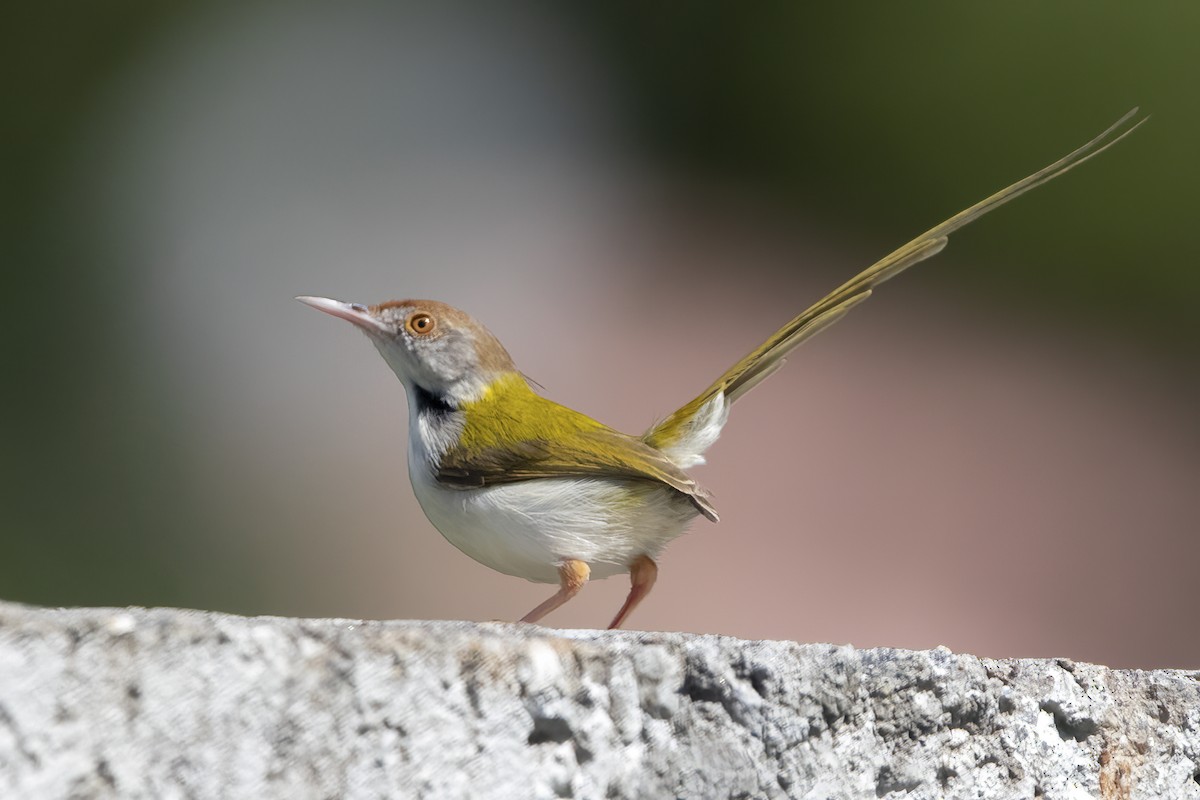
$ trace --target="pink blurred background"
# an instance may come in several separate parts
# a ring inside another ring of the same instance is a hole
[[[1083,143],[1126,110],[1124,91],[1049,128],[1021,114],[989,136],[949,110],[935,123],[899,116],[862,136],[887,155],[894,130],[911,137],[971,135],[976,153],[953,178],[920,185],[883,178],[857,189],[877,224],[802,208],[731,174],[684,168],[641,149],[612,63],[572,20],[531,4],[509,14],[350,4],[343,8],[255,4],[196,12],[153,37],[98,91],[55,180],[58,214],[83,223],[120,269],[119,290],[59,318],[86,321],[108,344],[105,378],[79,390],[87,442],[127,446],[164,493],[128,473],[93,507],[79,500],[64,530],[100,525],[147,532],[119,556],[126,572],[101,571],[109,538],[35,557],[16,572],[61,576],[57,584],[11,583],[5,598],[47,603],[174,603],[248,613],[381,618],[516,619],[553,590],[490,572],[449,546],[422,516],[406,480],[406,405],[400,385],[361,335],[292,301],[309,293],[368,303],[404,297],[436,298],[468,310],[492,329],[549,396],[627,432],[639,432],[689,398],[803,307],[919,231]],[[1200,457],[1194,341],[1176,350],[1040,293],[1035,275],[1027,290],[990,290],[992,276],[1021,269],[1024,250],[1072,254],[1072,242],[1116,236],[1127,210],[1152,201],[1153,186],[1132,197],[1106,188],[1141,176],[1170,108],[1144,130],[1075,173],[958,234],[944,254],[902,277],[793,356],[785,369],[741,402],[697,478],[713,492],[722,523],[699,522],[664,555],[658,586],[628,627],[911,648],[940,646],[994,657],[1057,656],[1136,667],[1200,666],[1196,619]],[[593,628],[606,623],[628,590],[624,578],[594,583],[546,624]],[[56,370],[97,357],[86,333],[46,361]],[[26,553],[58,534],[15,521],[9,537]],[[819,93],[796,99],[815,125],[832,124]],[[937,191],[936,212],[907,209],[914,195]]]

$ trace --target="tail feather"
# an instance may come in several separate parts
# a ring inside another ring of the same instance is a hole
[[[839,319],[853,307],[867,298],[875,287],[917,263],[940,252],[946,245],[950,234],[1024,193],[1057,177],[1111,147],[1145,122],[1147,117],[1125,127],[1139,110],[1134,108],[1094,139],[1055,162],[958,213],[907,243],[851,279],[786,324],[756,349],[734,365],[705,391],[652,428],[642,437],[645,442],[665,452],[683,466],[704,462],[702,454],[716,439],[728,415],[730,405],[780,368],[792,350]]]

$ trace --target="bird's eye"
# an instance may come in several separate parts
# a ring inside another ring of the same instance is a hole
[[[428,314],[422,312],[418,312],[410,316],[406,322],[406,327],[410,333],[420,336],[428,334],[434,330],[436,324],[434,318]]]

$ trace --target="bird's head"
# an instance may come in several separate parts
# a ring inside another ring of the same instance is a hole
[[[301,296],[296,299],[316,309],[353,323],[368,336],[400,380],[410,391],[421,390],[456,406],[476,398],[497,379],[517,371],[509,354],[492,333],[467,314],[441,302],[424,300],[392,301],[370,306],[318,297]]]

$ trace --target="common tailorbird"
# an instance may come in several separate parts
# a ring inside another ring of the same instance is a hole
[[[557,592],[522,618],[534,623],[578,593],[589,579],[629,573],[632,587],[609,627],[616,629],[649,593],[657,577],[656,557],[698,516],[719,520],[708,493],[686,472],[718,438],[733,403],[777,370],[795,347],[842,317],[887,279],[942,250],[950,234],[1019,195],[1058,176],[1116,143],[1146,120],[1132,123],[1136,108],[1095,139],[1056,162],[964,210],[892,252],[793,318],[699,395],[638,437],[622,433],[537,394],[496,337],[466,313],[437,301],[401,300],[369,306],[304,295],[297,300],[355,324],[367,335],[405,387],[409,406],[409,474],[416,497],[429,520],[452,544],[482,564],[509,575],[560,586]]]

